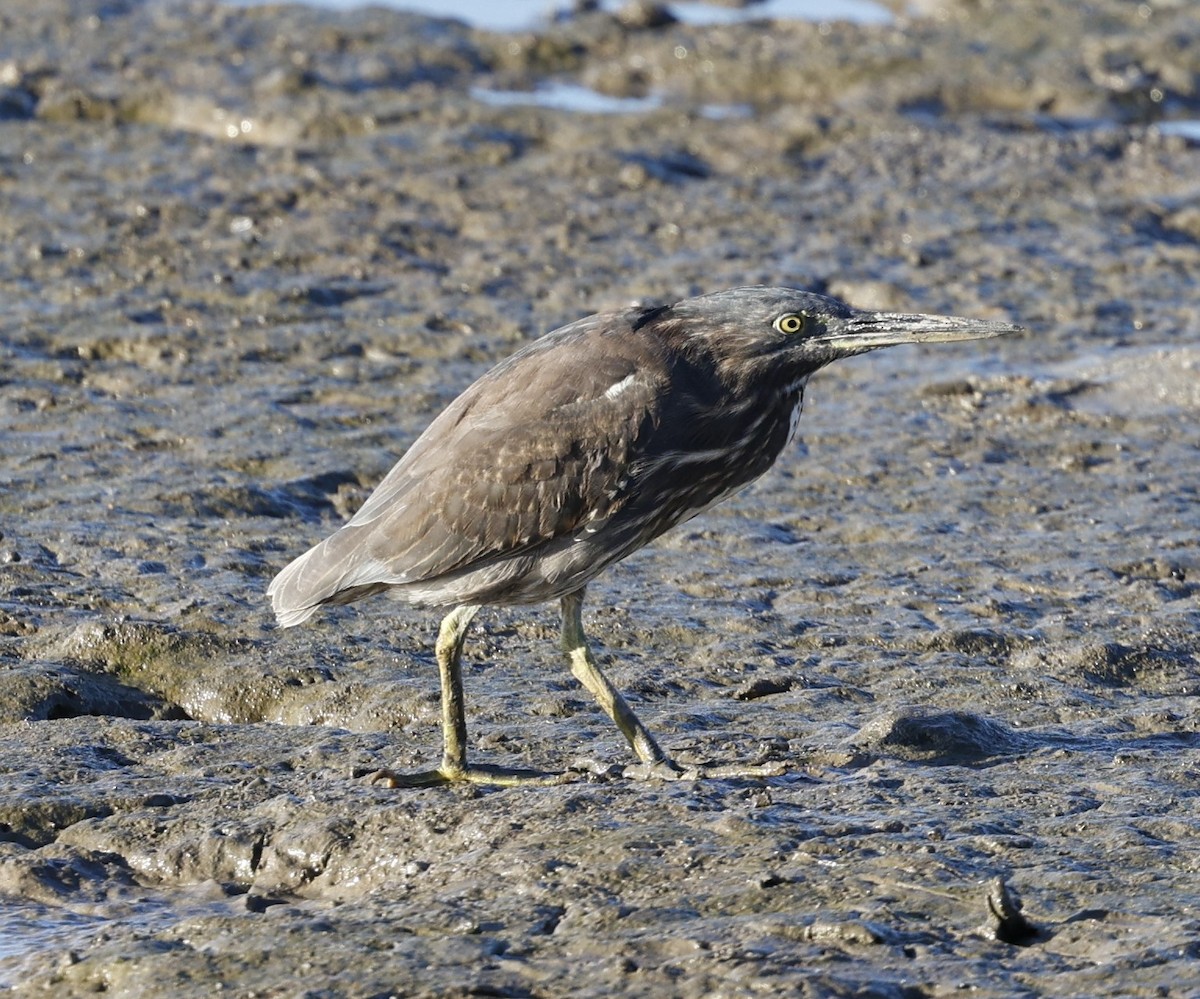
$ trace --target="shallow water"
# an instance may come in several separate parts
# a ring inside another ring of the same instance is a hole
[[[1188,119],[1179,119],[1160,122],[1157,127],[1161,134],[1179,136],[1193,143],[1200,143],[1200,120]]]
[[[646,112],[661,109],[662,101],[654,96],[638,97],[618,97],[601,94],[588,88],[566,83],[548,83],[530,91],[501,91],[482,88],[472,88],[471,96],[484,103],[496,106],[514,106],[529,105],[555,110],[589,114],[601,113],[608,114]]]
[[[696,26],[722,25],[767,20],[843,21],[865,24],[884,24],[892,21],[892,14],[886,7],[871,0],[766,0],[741,6],[722,6],[689,1],[663,5],[666,11],[684,23]],[[556,4],[550,0],[517,0],[499,4],[485,0],[451,0],[444,2],[429,0],[374,0],[373,5],[435,17],[456,19],[483,30],[498,32],[512,32],[536,29],[556,19],[569,18],[570,4]],[[313,6],[342,11],[352,11],[369,5],[362,0],[313,0]],[[601,10],[617,13],[623,4],[610,2],[598,5]],[[252,6],[266,0],[226,0],[241,6]]]
[[[1196,146],[1154,124],[1163,104],[1186,111],[1196,46],[1187,10],[1113,4],[1083,24],[1073,4],[1049,5],[1033,34],[1025,7],[983,15],[967,4],[896,27],[785,25],[630,30],[601,15],[566,19],[521,42],[391,12],[116,4],[88,20],[66,1],[23,6],[0,33],[0,435],[0,979],[18,995],[276,994],[751,995],[1189,995],[1197,990],[1200,631],[1196,457],[1199,445]],[[480,761],[576,771],[576,781],[547,789],[393,791],[351,779],[361,768],[428,766],[439,746],[433,615],[375,599],[279,633],[262,592],[280,566],[343,521],[432,417],[477,375],[531,337],[594,310],[758,281],[808,286],[871,308],[1014,318],[1030,333],[1000,341],[884,351],[836,364],[812,378],[798,440],[759,483],[608,571],[590,587],[585,620],[607,671],[679,760],[777,760],[781,778],[662,783],[619,777],[629,751],[559,661],[554,607],[484,612],[466,647],[471,748]],[[613,94],[663,93],[663,106],[591,115],[473,100],[477,88],[534,90],[549,78]],[[999,877],[1018,898],[1033,934],[992,916]],[[1047,128],[1047,117],[1108,122],[1104,128]],[[1167,94],[1139,103],[1138,80]]]

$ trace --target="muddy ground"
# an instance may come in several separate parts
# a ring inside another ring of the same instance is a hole
[[[890,25],[786,23],[701,28],[594,12],[508,37],[379,10],[344,13],[177,2],[5,0],[0,28],[0,982],[18,996],[615,996],[1193,996],[1200,993],[1200,472],[1200,149],[1159,120],[1200,118],[1200,20],[1190,2],[907,3]],[[760,281],[804,286],[869,306],[1014,319],[1030,332],[1001,341],[886,351],[831,367],[812,380],[799,441],[757,485],[614,568],[592,586],[585,618],[612,678],[680,760],[779,760],[790,772],[764,781],[645,782],[620,776],[629,751],[558,659],[554,607],[485,612],[467,644],[467,701],[475,758],[505,765],[580,769],[574,782],[548,788],[391,790],[352,779],[360,767],[428,765],[439,751],[433,616],[377,598],[285,633],[274,629],[263,591],[277,569],[341,522],[438,410],[486,367],[542,331],[600,309]],[[529,88],[549,78],[643,99],[637,112],[594,115],[486,103],[471,91]],[[1000,922],[998,878],[1024,913]]]

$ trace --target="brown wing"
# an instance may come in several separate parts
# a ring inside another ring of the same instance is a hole
[[[654,426],[667,362],[651,340],[605,335],[603,329],[621,321],[619,316],[590,317],[542,338],[487,373],[456,400],[430,425],[347,525],[284,570],[269,588],[281,624],[300,623],[321,603],[347,599],[385,587],[427,581],[489,559],[530,550],[613,515],[625,500],[624,487],[636,442]]]

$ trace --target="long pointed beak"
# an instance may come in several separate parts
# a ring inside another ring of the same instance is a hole
[[[856,353],[890,345],[910,343],[946,342],[997,337],[1024,331],[1022,326],[1007,323],[950,316],[871,312],[856,312],[840,324],[831,325],[826,335],[813,338],[814,342],[825,343],[841,352]]]

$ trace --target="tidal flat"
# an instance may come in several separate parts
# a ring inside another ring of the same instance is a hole
[[[1200,28],[1190,2],[896,2],[882,21],[755,20],[698,24],[649,3],[583,12],[506,33],[392,10],[224,5],[201,0],[5,0],[0,23],[0,988],[21,996],[525,996],[1188,997],[1200,992],[1200,228]],[[759,282],[808,288],[865,307],[1021,322],[1027,334],[986,342],[894,349],[837,363],[812,378],[797,441],[758,483],[611,569],[591,585],[584,618],[605,670],[678,759],[780,761],[787,774],[763,780],[633,781],[619,775],[630,751],[561,661],[555,605],[482,612],[463,660],[472,749],[482,763],[574,771],[575,781],[546,788],[391,790],[352,777],[363,769],[428,767],[440,751],[434,614],[376,598],[279,631],[263,594],[277,570],[344,521],[434,416],[478,375],[535,336],[593,312]]]

